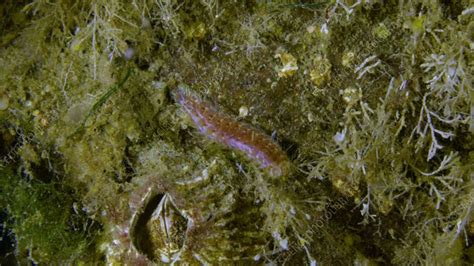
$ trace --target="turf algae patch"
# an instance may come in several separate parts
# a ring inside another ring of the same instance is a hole
[[[2,221],[5,230],[10,229],[15,239],[15,249],[16,263],[23,264],[39,263],[56,264],[66,264],[76,261],[93,261],[98,258],[94,251],[94,243],[99,232],[99,225],[93,220],[88,218],[85,212],[81,208],[81,204],[77,202],[77,197],[72,188],[56,181],[48,182],[41,182],[37,180],[26,181],[23,177],[13,174],[10,168],[2,168],[0,172],[0,206],[7,214],[8,219]]]

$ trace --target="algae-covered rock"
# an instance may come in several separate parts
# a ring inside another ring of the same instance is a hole
[[[22,264],[224,264],[331,265],[364,264],[472,264],[474,190],[472,54],[473,42],[473,7],[470,1],[301,1],[140,0],[136,1],[8,1],[0,4],[0,214],[6,216],[5,239],[14,239],[13,255],[1,254]]]

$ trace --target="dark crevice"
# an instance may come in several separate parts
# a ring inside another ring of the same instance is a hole
[[[157,194],[151,198],[144,208],[140,215],[135,219],[137,219],[131,230],[130,235],[131,233],[133,243],[137,250],[141,253],[146,255],[150,260],[154,261],[154,255],[153,257],[154,252],[151,248],[153,246],[148,236],[149,234],[147,224],[156,208],[157,208],[160,202],[164,196],[164,194]]]

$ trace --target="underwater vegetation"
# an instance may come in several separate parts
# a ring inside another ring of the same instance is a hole
[[[146,264],[211,265],[234,264],[265,265],[472,265],[474,261],[474,122],[473,91],[474,7],[471,1],[413,1],[349,0],[301,1],[137,0],[133,1],[5,0],[0,5],[0,202],[2,263],[142,265]]]

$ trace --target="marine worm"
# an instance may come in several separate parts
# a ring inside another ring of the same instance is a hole
[[[277,177],[286,175],[289,167],[289,161],[285,152],[271,138],[246,124],[237,121],[231,117],[219,111],[209,103],[205,101],[197,94],[185,86],[181,85],[172,92],[175,100],[191,118],[196,126],[202,134],[217,142],[241,151],[245,153],[247,157],[256,161],[264,168],[269,170],[270,175]]]

